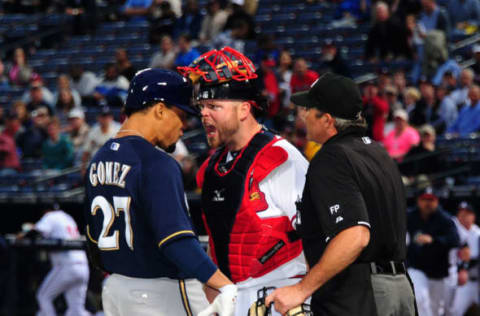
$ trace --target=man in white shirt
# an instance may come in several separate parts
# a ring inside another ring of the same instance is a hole
[[[114,120],[113,115],[109,107],[103,107],[97,118],[98,124],[92,127],[87,137],[83,147],[82,162],[82,169],[83,171],[91,158],[104,143],[111,138],[116,135],[120,127],[120,124]]]
[[[84,316],[91,315],[85,309],[85,301],[89,277],[89,270],[87,258],[84,250],[63,250],[59,251],[51,251],[50,256],[52,268],[43,281],[37,292],[37,299],[40,310],[36,316],[50,316],[57,315],[53,303],[54,299],[61,294],[64,293],[68,307],[65,316]],[[32,230],[38,233],[44,238],[51,239],[70,240],[79,239],[79,234],[77,225],[73,218],[55,204],[46,208],[45,213],[39,221],[33,226]]]
[[[453,220],[457,228],[460,239],[460,247],[456,253],[456,261],[458,269],[458,286],[456,287],[450,315],[455,316],[462,316],[472,304],[479,304],[479,270],[478,261],[480,258],[479,254],[480,232],[480,227],[475,224],[475,212],[472,206],[466,202],[461,202],[459,206],[457,216]]]

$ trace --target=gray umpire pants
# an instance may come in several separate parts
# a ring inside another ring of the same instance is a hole
[[[388,274],[372,274],[371,277],[372,284],[377,310],[377,314],[380,316],[415,316],[415,300],[412,288],[405,274],[398,274],[394,275]]]

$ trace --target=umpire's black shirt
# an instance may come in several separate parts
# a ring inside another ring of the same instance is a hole
[[[364,300],[371,300],[375,308],[372,291],[360,290],[366,284],[370,284],[370,274],[369,265],[360,263],[396,261],[404,261],[406,256],[406,201],[404,188],[397,166],[381,145],[364,136],[365,129],[350,127],[327,141],[311,161],[306,177],[306,182],[299,210],[297,227],[303,239],[304,252],[310,267],[314,266],[320,259],[329,241],[343,230],[356,225],[364,225],[370,229],[370,241],[368,245],[353,264],[322,286],[312,297],[312,305],[315,315],[347,315],[346,311],[351,310],[350,315],[360,315],[356,308],[365,308]],[[376,311],[372,310],[370,315],[375,315]],[[333,305],[327,306],[331,301]]]

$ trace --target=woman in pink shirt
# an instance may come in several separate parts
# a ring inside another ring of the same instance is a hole
[[[411,127],[408,123],[408,115],[406,111],[402,109],[398,109],[393,114],[395,127],[385,138],[383,142],[386,149],[390,156],[396,160],[400,162],[403,158],[406,153],[410,150],[412,146],[415,146],[419,144],[420,138],[419,134],[415,128]]]

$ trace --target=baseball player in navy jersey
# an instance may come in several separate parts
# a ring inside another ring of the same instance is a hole
[[[91,315],[85,309],[85,302],[89,276],[89,268],[85,251],[81,250],[65,250],[63,251],[54,251],[49,254],[52,267],[48,274],[42,282],[37,292],[37,298],[39,309],[37,316],[50,316],[57,315],[52,301],[63,292],[68,306],[65,316],[82,316]],[[60,210],[57,203],[46,207],[46,212],[27,234],[32,236],[37,234],[45,238],[53,239],[70,240],[78,239],[80,237],[77,226],[73,218],[62,210]],[[24,235],[20,233],[19,237],[22,238]]]
[[[236,288],[226,276],[220,272],[200,246],[193,229],[184,192],[180,166],[166,152],[172,152],[178,139],[182,134],[183,121],[187,113],[196,113],[190,106],[192,86],[185,78],[172,71],[157,69],[146,69],[137,73],[130,84],[125,107],[126,120],[115,137],[106,142],[93,158],[88,167],[86,177],[86,204],[87,232],[90,256],[95,263],[111,274],[103,285],[102,298],[105,314],[109,316],[143,315],[176,316],[206,315],[200,312],[209,306],[199,281],[220,290],[221,294],[213,304],[222,316],[231,316],[235,307]]]

